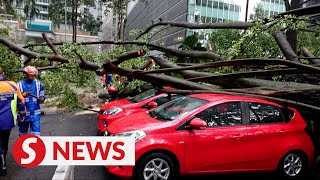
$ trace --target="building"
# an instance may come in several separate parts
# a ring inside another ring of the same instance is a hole
[[[15,0],[13,4],[17,14],[18,14],[25,18],[25,20],[21,20],[17,23],[19,23],[19,29],[24,31],[20,33],[21,37],[21,42],[27,42],[31,41],[36,42],[43,42],[42,33],[46,33],[48,37],[57,42],[72,42],[72,35],[73,33],[71,24],[64,23],[59,26],[61,28],[53,27],[52,22],[49,17],[49,6],[52,0],[35,0],[36,8],[39,9],[39,13],[36,17],[30,18],[25,16],[24,9],[25,4],[22,2],[18,3],[17,4]],[[78,8],[78,12],[82,12],[86,11],[91,13],[95,18],[101,20],[102,14],[102,0],[97,0],[95,7],[81,6]],[[79,27],[77,29],[77,41],[85,41],[88,39],[100,39],[95,36],[91,36],[90,32],[86,32]],[[66,12],[71,12],[71,8],[66,6]],[[65,0],[60,0],[63,5],[65,4]]]
[[[203,23],[229,22],[235,21],[239,21],[240,17],[241,7],[233,1],[213,0],[189,0],[188,3],[188,9],[187,11],[188,15],[187,20],[188,22]],[[196,35],[201,39],[202,43],[206,44],[207,39],[208,40],[210,33],[212,30],[209,29],[205,30],[197,29],[199,30],[192,30],[188,29],[185,36]]]
[[[110,41],[115,40],[117,39],[118,21],[118,17],[116,13],[116,12],[109,8],[107,14],[103,14],[102,19],[102,23],[103,21],[101,28],[102,31],[101,36],[101,40],[104,41]],[[106,44],[102,44],[101,47],[102,50],[109,50],[113,48],[114,46],[115,45]],[[102,11],[106,11],[106,7],[103,7]]]
[[[49,15],[48,11],[49,5],[51,0],[35,0],[37,10],[38,8],[39,10],[39,15],[38,15],[34,18],[44,20],[49,20],[48,13]],[[21,2],[19,3],[18,4],[16,0],[14,2],[14,4],[16,12],[22,16],[27,18],[28,19],[30,18],[25,16],[27,15],[24,12],[24,3]]]
[[[285,11],[285,5],[283,0],[250,0],[244,1],[246,0],[242,0],[237,3],[241,6],[242,10],[240,17],[240,21],[245,21],[246,18],[245,17],[247,13],[247,17],[248,21],[250,19],[249,16],[254,13],[254,8],[259,4],[261,5],[264,11],[265,16],[269,16],[267,17],[273,16]],[[248,1],[248,11],[246,14],[246,7]]]
[[[125,25],[126,32],[125,33],[125,39],[130,39],[130,31],[136,29],[144,30],[152,24],[158,22],[160,18],[164,21],[189,22],[200,23],[210,23],[231,21],[245,21],[246,8],[247,2],[249,2],[248,7],[248,16],[253,13],[254,7],[259,3],[263,6],[266,16],[272,16],[284,11],[285,11],[284,0],[253,0],[247,1],[243,0],[175,0],[177,1],[167,0],[160,1],[154,0],[148,0],[148,3],[140,2],[134,2],[129,9],[128,18]],[[187,35],[197,34],[204,44],[206,41],[209,37],[211,30],[200,30],[202,29],[193,30],[182,28],[170,27],[172,28],[166,28],[162,31],[153,37],[152,42],[171,47],[177,48]]]

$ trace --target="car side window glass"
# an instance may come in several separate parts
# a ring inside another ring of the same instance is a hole
[[[230,102],[226,103],[220,104],[209,108],[196,115],[196,117],[202,119],[206,121],[209,127],[224,126],[235,126],[242,125],[241,107],[241,103],[239,102]]]
[[[284,119],[279,109],[280,108],[278,108],[274,106],[260,103],[255,103],[251,102],[249,103],[250,117],[250,124],[268,124],[283,123],[284,121]]]
[[[159,106],[165,103],[177,98],[182,97],[182,95],[172,94],[174,95],[167,95],[154,99],[153,101],[157,103],[158,105]],[[148,103],[144,105],[143,108],[144,108],[148,107]]]
[[[160,97],[153,100],[153,101],[157,103],[158,105],[159,106],[169,101],[170,97],[166,95],[165,97]]]

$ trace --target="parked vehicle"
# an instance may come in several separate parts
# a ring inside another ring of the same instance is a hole
[[[107,126],[114,121],[119,118],[134,113],[149,110],[165,103],[173,99],[181,96],[181,95],[162,93],[155,89],[152,89],[141,93],[135,96],[117,100],[112,101],[107,103],[102,106],[98,114],[98,127],[99,135],[104,135],[106,131]],[[173,88],[166,87],[164,88],[170,90]]]
[[[236,96],[217,94],[195,94],[175,99],[150,111],[137,113],[132,116],[124,116],[108,126],[108,133],[112,136],[134,136],[136,141],[135,148],[135,166],[113,166],[107,167],[110,173],[123,178],[132,178],[140,180],[155,179],[164,179],[171,180],[180,175],[205,174],[240,172],[274,171],[289,179],[295,179],[303,176],[311,166],[314,154],[314,145],[306,130],[307,124],[296,109],[279,105],[265,100],[240,96]]]

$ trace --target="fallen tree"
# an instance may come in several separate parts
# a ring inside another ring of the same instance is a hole
[[[79,67],[84,70],[93,71],[100,76],[108,72],[133,79],[138,79],[152,84],[157,87],[166,86],[176,87],[177,89],[194,91],[199,90],[221,93],[240,93],[243,95],[251,96],[256,95],[262,98],[269,99],[272,97],[274,101],[290,104],[295,107],[298,103],[289,99],[279,100],[287,94],[308,94],[316,92],[320,89],[318,82],[314,81],[317,77],[320,71],[318,58],[314,55],[305,47],[301,47],[304,57],[298,56],[294,49],[292,48],[291,39],[287,37],[285,31],[290,27],[274,29],[279,24],[283,25],[283,19],[289,21],[291,26],[299,21],[307,21],[307,18],[299,18],[299,16],[307,15],[314,11],[315,7],[308,8],[309,12],[303,11],[306,9],[298,9],[294,10],[286,3],[288,11],[280,14],[272,19],[264,19],[261,24],[254,22],[238,22],[198,24],[186,22],[171,22],[163,21],[153,24],[137,36],[140,37],[146,35],[155,27],[162,26],[179,27],[193,29],[220,29],[224,28],[239,29],[245,29],[244,35],[251,39],[250,35],[246,34],[252,28],[259,33],[265,31],[272,34],[278,46],[283,53],[283,57],[279,58],[254,58],[228,59],[218,54],[211,51],[202,51],[174,49],[147,42],[137,41],[109,41],[78,43],[80,45],[103,44],[128,45],[136,45],[148,48],[148,50],[157,50],[172,56],[193,58],[210,60],[215,62],[182,67],[162,57],[149,56],[163,69],[145,71],[144,69],[150,65],[150,61],[140,68],[132,69],[120,66],[124,61],[138,57],[145,56],[146,51],[137,51],[125,54],[111,60],[107,59],[102,65],[87,60],[81,56],[79,52],[74,52],[78,58]],[[31,44],[21,48],[5,38],[0,38],[0,43],[4,45],[17,54],[26,56],[28,60],[24,61],[24,65],[30,63],[33,59],[38,58],[61,63],[61,64],[68,63],[70,59],[59,54],[55,46],[64,45],[61,43],[52,43],[44,33],[43,35],[46,44]],[[33,46],[48,46],[52,51],[54,55],[42,54],[25,49]],[[235,69],[235,73],[221,74],[206,72],[205,69],[220,68],[222,67],[230,67]],[[271,77],[276,75],[281,75],[293,79],[297,77],[301,81],[297,82],[285,81],[287,82],[273,81]],[[319,110],[319,108],[313,104],[300,103],[299,107],[304,107]],[[218,91],[212,91],[213,87],[209,84],[220,86],[222,88]],[[172,73],[176,73],[181,74],[184,79],[171,76]],[[244,67],[251,67],[245,71],[239,70]],[[297,16],[295,17],[286,17],[288,14]],[[305,64],[306,59],[311,64]],[[316,22],[311,25],[317,25]],[[294,0],[291,5],[295,3]]]

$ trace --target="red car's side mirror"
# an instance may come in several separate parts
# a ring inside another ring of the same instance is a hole
[[[189,124],[191,128],[198,129],[205,129],[207,127],[207,123],[203,120],[199,118],[193,118],[195,119],[191,120],[190,124]]]
[[[156,102],[152,101],[148,103],[148,107],[150,108],[154,108],[158,106],[158,104]]]

